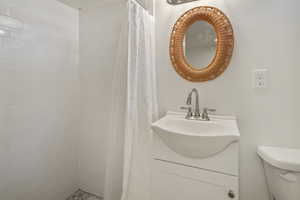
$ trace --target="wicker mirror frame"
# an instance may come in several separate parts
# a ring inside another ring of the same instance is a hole
[[[170,43],[170,56],[172,64],[178,74],[188,81],[197,82],[202,82],[212,80],[218,77],[225,71],[229,64],[232,56],[234,45],[234,35],[232,26],[229,20],[225,14],[217,8],[213,7],[205,6],[200,6],[192,9],[183,14],[177,21],[174,26],[171,34]],[[188,63],[184,54],[184,44],[183,46],[186,30],[197,21],[205,21],[213,26],[216,32],[217,38],[217,42],[216,53],[210,64],[204,68],[198,69],[194,67]]]

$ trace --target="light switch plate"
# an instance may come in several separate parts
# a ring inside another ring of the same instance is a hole
[[[268,69],[255,69],[253,72],[253,88],[258,88],[263,89],[268,87]]]

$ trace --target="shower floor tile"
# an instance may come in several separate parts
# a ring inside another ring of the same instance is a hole
[[[86,192],[81,190],[79,190],[77,191],[66,200],[103,200],[102,198],[98,197],[97,196]]]

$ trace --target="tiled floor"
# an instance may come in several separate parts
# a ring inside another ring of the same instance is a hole
[[[67,199],[68,200],[103,200],[103,199],[89,193],[85,192],[81,190],[79,190],[76,192]]]

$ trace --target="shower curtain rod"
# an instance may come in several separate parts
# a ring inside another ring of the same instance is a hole
[[[191,2],[195,1],[199,1],[197,0],[167,0],[168,3],[172,5],[177,5]]]

